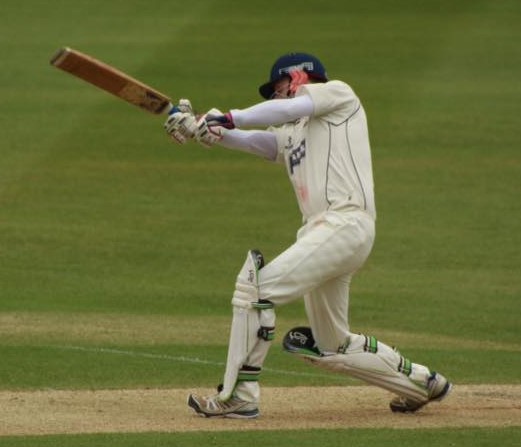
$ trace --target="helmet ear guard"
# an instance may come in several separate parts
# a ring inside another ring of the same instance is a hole
[[[296,327],[287,332],[283,339],[282,345],[284,350],[290,353],[306,356],[321,357],[322,355],[317,346],[310,327]]]

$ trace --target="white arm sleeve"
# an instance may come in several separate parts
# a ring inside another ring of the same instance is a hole
[[[277,141],[276,137],[272,132],[261,130],[246,130],[234,129],[223,132],[223,137],[219,143],[222,146],[232,149],[237,149],[246,152],[252,153],[272,161],[276,160],[278,151],[277,146]]]
[[[294,121],[299,118],[312,115],[314,111],[313,101],[308,94],[303,95],[288,99],[278,99],[270,100],[257,104],[245,109],[234,109],[230,111],[232,115],[234,122],[237,127],[259,126],[266,126],[277,125],[288,122]]]

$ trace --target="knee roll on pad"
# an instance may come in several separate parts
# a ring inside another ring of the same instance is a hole
[[[249,250],[246,259],[236,279],[235,289],[232,300],[232,305],[235,305],[239,307],[251,307],[252,303],[259,302],[258,279],[259,270],[264,266],[264,258],[259,250]]]
[[[275,321],[274,304],[268,300],[262,300],[258,298],[259,294],[258,287],[258,275],[259,271],[264,265],[264,260],[263,256],[259,250],[250,250],[247,255],[246,259],[242,268],[237,277],[236,286],[232,301],[232,306],[238,309],[245,308],[252,321],[248,325],[256,334],[260,338],[266,341],[270,341],[274,339]],[[258,325],[258,328],[253,327]]]

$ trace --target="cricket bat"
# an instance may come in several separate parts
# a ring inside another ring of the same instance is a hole
[[[59,50],[52,58],[50,62],[52,65],[120,98],[151,113],[156,114],[168,113],[173,106],[169,97],[110,65],[98,60],[91,56],[70,48],[64,47]]]

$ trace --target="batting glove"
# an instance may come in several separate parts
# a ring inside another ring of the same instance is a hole
[[[175,106],[170,110],[169,115],[164,124],[164,128],[174,141],[180,144],[185,144],[189,139],[193,137],[197,128],[196,124],[196,120],[190,101],[187,99],[180,99],[179,104]]]
[[[234,129],[235,125],[231,113],[227,113],[223,114],[216,109],[213,109],[206,114],[206,121],[209,127],[213,127],[218,126],[223,127],[226,129]],[[214,113],[218,111],[220,113]]]
[[[192,106],[190,100],[186,99],[180,99],[178,104],[172,108],[169,114],[173,114],[178,112],[194,114]]]
[[[225,117],[218,109],[211,109],[210,111],[201,117],[197,123],[197,130],[194,137],[199,143],[208,148],[219,142],[222,138],[227,128],[220,124],[214,117]]]

